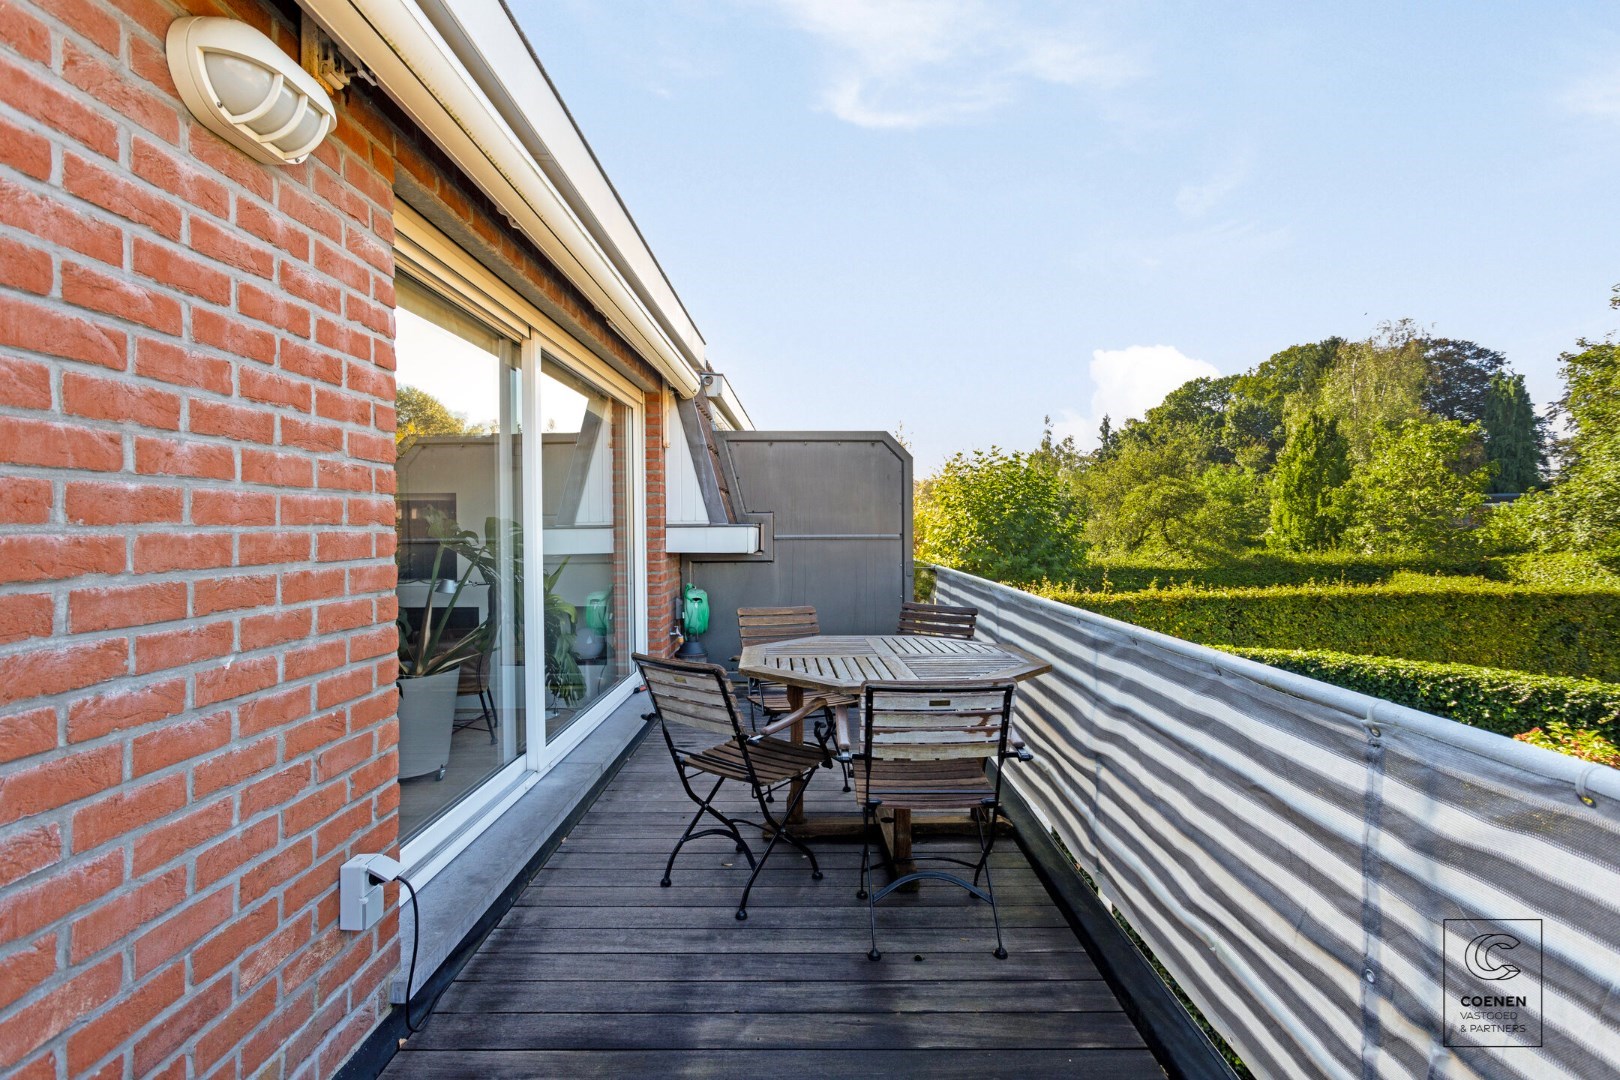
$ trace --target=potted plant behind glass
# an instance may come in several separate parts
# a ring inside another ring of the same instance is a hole
[[[565,707],[577,704],[584,694],[583,679],[573,649],[575,638],[574,623],[577,616],[577,607],[556,592],[556,584],[570,560],[564,558],[544,579],[544,631],[546,646],[546,667],[545,678],[549,706]]]
[[[479,568],[479,561],[469,560],[467,568],[456,580],[439,619],[435,622],[435,602],[440,590],[440,565],[447,551],[456,556],[450,546],[442,542],[435,554],[428,593],[423,605],[419,628],[414,631],[402,613],[397,619],[399,672],[397,684],[399,695],[399,774],[402,779],[434,773],[442,781],[448,762],[461,664],[481,654],[490,630],[488,620],[460,639],[444,644],[444,636],[457,603],[473,572]]]

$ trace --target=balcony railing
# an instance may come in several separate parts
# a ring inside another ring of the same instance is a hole
[[[980,635],[1027,649],[1055,663],[1055,672],[1020,688],[1019,725],[1037,760],[1009,774],[1012,782],[1207,1017],[1257,1075],[1359,1077],[1493,1076],[1587,1078],[1620,1075],[1620,773],[941,568],[937,599],[980,609]]]

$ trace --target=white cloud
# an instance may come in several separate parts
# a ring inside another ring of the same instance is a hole
[[[1242,186],[1249,177],[1251,170],[1250,158],[1247,154],[1236,156],[1202,183],[1184,183],[1178,191],[1174,201],[1176,209],[1184,216],[1190,218],[1201,217]]]
[[[1566,109],[1577,114],[1603,119],[1620,121],[1620,68],[1612,67],[1578,81],[1567,87],[1560,99]]]
[[[992,5],[979,0],[775,0],[790,22],[822,43],[828,51],[828,73],[821,104],[842,120],[868,128],[914,128],[956,122],[982,115],[1015,98],[1023,84],[1035,83],[1108,89],[1138,76],[1141,67],[1134,59],[1103,44],[1097,34],[1070,21],[1036,21],[1010,3]]]
[[[1093,391],[1087,413],[1065,409],[1053,426],[1057,437],[1072,436],[1083,449],[1096,446],[1096,433],[1103,417],[1108,416],[1116,431],[1127,419],[1143,417],[1147,410],[1160,403],[1169,392],[1190,380],[1201,377],[1219,377],[1220,371],[1208,362],[1189,357],[1172,345],[1133,345],[1121,350],[1094,350],[1089,368]]]

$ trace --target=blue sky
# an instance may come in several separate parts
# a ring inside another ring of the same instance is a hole
[[[839,0],[509,0],[546,67],[705,336],[714,366],[729,375],[761,428],[904,428],[923,472],[957,449],[1033,446],[1044,414],[1088,444],[1103,413],[1135,416],[1186,377],[1243,370],[1285,346],[1334,334],[1364,338],[1381,320],[1405,317],[1503,351],[1541,404],[1558,394],[1557,355],[1579,336],[1602,336],[1617,325],[1606,298],[1620,278],[1620,19],[1613,3],[1059,3]]]

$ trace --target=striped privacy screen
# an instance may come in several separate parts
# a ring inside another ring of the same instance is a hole
[[[1009,781],[1062,841],[1255,1074],[1264,1077],[1493,1077],[1584,1080],[1620,1076],[1620,773],[951,571],[938,570],[938,601],[980,609],[979,636],[1021,647],[1055,664],[1055,671],[1020,686],[1015,716],[1036,761],[1008,771]]]

